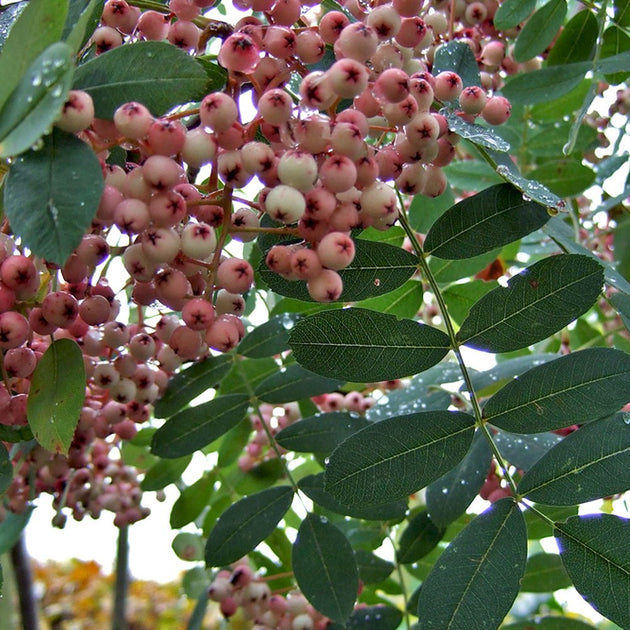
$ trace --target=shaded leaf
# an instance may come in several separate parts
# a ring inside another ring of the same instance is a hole
[[[502,626],[502,630],[595,630],[596,627],[579,620],[562,616],[549,616],[547,617],[538,617],[534,619]]]
[[[565,567],[577,590],[596,610],[621,627],[630,627],[630,520],[607,514],[599,514],[570,518],[565,524],[556,524],[554,532]]]
[[[630,26],[630,4],[629,0],[614,0],[613,4],[614,6],[614,21],[621,26]]]
[[[442,169],[446,175],[450,186],[465,192],[482,190],[492,185],[501,183],[503,180],[487,162],[473,159],[453,161]]]
[[[478,494],[487,476],[492,459],[492,454],[490,446],[484,435],[477,431],[473,440],[470,450],[456,467],[429,485],[426,490],[426,506],[432,522],[438,527],[445,528],[463,514]]]
[[[516,503],[509,499],[501,499],[472,521],[450,544],[440,557],[422,585],[418,602],[419,630],[427,628],[460,630],[497,628],[509,610],[519,590],[519,583],[525,569],[527,556],[527,537],[524,519]]]
[[[562,441],[562,437],[554,433],[549,432],[528,434],[530,435],[515,434],[497,430],[493,436],[493,440],[506,460],[518,468],[525,471],[529,470],[533,465],[558,443]]]
[[[528,532],[528,539],[533,540],[538,540],[553,536],[553,523],[564,522],[569,518],[578,514],[578,506],[560,507],[555,506],[539,505],[534,505],[537,512],[540,512],[553,522],[547,520],[540,517],[537,513],[528,508],[524,513]]]
[[[513,53],[515,60],[521,63],[543,53],[552,42],[563,22],[567,12],[567,0],[549,0],[545,5],[536,11],[526,23],[517,38]]]
[[[258,385],[254,393],[259,399],[272,404],[281,404],[305,398],[309,398],[336,390],[342,385],[343,381],[323,377],[306,369],[298,364],[292,364],[281,371],[268,377]]]
[[[558,98],[555,98],[549,101],[544,101],[532,107],[530,111],[532,119],[539,122],[555,122],[565,116],[570,116],[582,106],[590,91],[592,84],[591,79],[582,79],[577,86]]]
[[[519,493],[536,502],[555,505],[566,505],[581,504],[595,499],[620,493],[630,489],[630,478],[627,473],[630,468],[630,428],[627,424],[625,414],[617,414],[610,417],[588,423],[570,434],[536,463],[524,476],[518,486]]]
[[[292,562],[294,574],[300,590],[318,611],[337,622],[344,623],[352,612],[359,584],[357,567],[352,548],[343,533],[325,519],[313,514],[308,514],[301,525],[293,547]]]
[[[282,429],[275,437],[279,445],[288,450],[300,452],[307,452],[328,454],[346,438],[370,424],[365,418],[346,412],[332,412],[320,414],[302,419]]]
[[[145,474],[143,479],[140,484],[140,488],[144,491],[153,491],[160,490],[171,484],[180,480],[181,476],[188,466],[191,460],[191,455],[175,459],[167,459],[161,460],[154,464]]]
[[[289,343],[297,361],[308,369],[325,376],[359,382],[389,380],[420,372],[438,363],[447,353],[450,345],[448,337],[437,329],[409,320],[358,308],[350,308],[345,310],[326,311],[310,316],[298,322],[291,332]]]
[[[229,371],[221,381],[220,388],[222,394],[241,392],[245,392],[250,393],[260,383],[269,376],[277,372],[279,368],[276,362],[271,358],[264,358],[260,359],[246,359],[234,362]]]
[[[412,318],[417,314],[423,302],[424,293],[422,283],[416,280],[408,280],[407,282],[388,294],[381,296],[367,299],[356,303],[357,307],[363,308],[384,313],[388,313],[399,317]]]
[[[495,250],[469,259],[461,260],[446,260],[435,257],[429,259],[429,266],[434,277],[438,283],[449,283],[463,278],[467,278],[483,270],[497,258],[501,250]]]
[[[624,30],[613,24],[604,31],[603,42],[601,50],[601,57],[605,60],[630,50],[630,38]],[[629,75],[627,64],[621,64],[623,69],[619,72],[609,73],[605,75],[605,80],[614,85],[621,83],[627,79]]]
[[[380,242],[357,239],[355,243],[355,258],[349,266],[339,271],[343,284],[343,290],[339,300],[345,302],[362,300],[386,294],[401,286],[417,271],[418,261],[416,256],[398,247]],[[263,259],[258,270],[262,278],[272,291],[281,295],[309,302],[313,301],[308,292],[304,281],[289,281],[268,269]]]
[[[241,341],[236,350],[237,353],[252,358],[261,358],[275,355],[289,349],[288,342],[289,332],[300,318],[297,314],[286,313],[282,315],[273,317],[266,322],[258,326],[248,333]]]
[[[195,363],[174,375],[170,380],[165,394],[154,403],[154,415],[159,418],[167,418],[181,409],[203,392],[214,387],[228,372],[233,360],[230,355],[218,355]]]
[[[569,354],[530,370],[510,382],[485,403],[483,414],[489,422],[507,431],[518,433],[537,433],[565,427],[611,414],[630,401],[630,354],[610,348],[591,348]]]
[[[449,130],[477,145],[501,152],[506,152],[510,150],[510,144],[490,128],[476,124],[467,122],[461,118],[456,113],[441,109],[440,113],[446,117]]]
[[[548,66],[591,60],[597,38],[598,28],[597,20],[592,11],[584,10],[575,14],[564,27],[550,51],[547,57]]]
[[[4,554],[10,551],[18,541],[24,529],[28,523],[34,507],[29,504],[22,513],[18,514],[8,511],[0,527],[0,554]]]
[[[13,479],[13,466],[9,456],[9,454],[4,444],[0,444],[0,494],[4,494]]]
[[[82,352],[76,342],[69,339],[59,339],[52,342],[39,361],[32,376],[27,405],[28,422],[35,438],[41,446],[54,453],[67,454],[73,438],[85,397],[85,386],[86,378]]]
[[[112,119],[115,110],[124,103],[131,101],[141,102],[156,116],[162,115],[176,105],[201,99],[206,93],[223,86],[210,83],[204,69],[186,52],[166,42],[144,41],[121,46],[96,57],[78,67],[75,73],[73,88],[83,90],[90,94],[94,102],[96,117]]]
[[[209,475],[204,475],[193,484],[181,490],[180,495],[174,503],[170,513],[170,525],[172,529],[179,529],[192,522],[203,512],[209,501],[213,490],[214,478]]]
[[[326,471],[326,490],[346,505],[377,505],[401,498],[405,498],[433,481],[457,464],[469,449],[474,429],[474,418],[462,412],[434,411],[389,418],[363,429],[346,440],[331,454]]]
[[[73,135],[55,129],[51,135],[45,137],[41,149],[29,151],[16,158],[5,181],[4,190],[5,211],[14,233],[19,235],[32,252],[48,261],[63,265],[89,227],[98,207],[104,185],[101,167],[95,154],[87,144]]]
[[[472,307],[469,316],[463,323],[457,335],[460,342],[478,349],[494,352],[507,352],[526,347],[551,335],[570,323],[589,309],[595,301],[601,290],[603,282],[603,268],[599,263],[585,256],[564,254],[541,260],[510,280],[507,288],[500,287],[487,294]]]
[[[481,82],[478,64],[470,47],[463,42],[453,40],[440,46],[436,50],[432,68],[432,72],[434,76],[442,72],[449,71],[457,73],[461,78],[464,86],[481,86]]]
[[[399,627],[402,620],[402,612],[397,609],[390,606],[382,605],[375,605],[373,606],[363,607],[353,610],[352,614],[346,626],[346,630],[365,630],[368,628],[371,630],[395,630]]]
[[[222,435],[242,420],[249,406],[249,396],[245,394],[230,394],[220,396],[209,402],[183,410],[174,415],[161,427],[154,434],[151,445],[152,453],[165,458],[177,458],[194,452],[203,448]]]
[[[237,501],[220,516],[208,537],[205,552],[205,560],[207,566],[217,567],[229,564],[239,559],[251,551],[261,542],[270,535],[290,507],[293,497],[292,487],[280,486],[267,489]]]
[[[86,44],[90,36],[98,25],[103,8],[100,0],[71,0],[63,31],[62,38],[71,48],[75,54]]]
[[[397,562],[404,564],[413,563],[430,553],[438,544],[444,535],[444,530],[436,526],[426,510],[422,510],[409,520],[407,527],[403,531],[399,543],[397,553]]]
[[[493,21],[496,28],[500,30],[507,30],[516,27],[530,15],[536,6],[536,0],[505,0],[500,6],[495,15]]]
[[[535,169],[529,173],[530,177],[540,182],[556,194],[562,197],[570,196],[578,194],[582,192],[593,184],[595,180],[595,174],[592,169],[581,163],[581,157],[577,159],[572,159],[552,160]]]
[[[434,198],[417,195],[412,199],[409,209],[409,221],[414,230],[421,233],[426,233],[438,217],[455,203],[455,198],[451,187],[447,185],[445,192],[441,195]]]
[[[591,62],[576,62],[548,67],[533,71],[516,75],[510,78],[502,88],[502,93],[513,105],[545,103],[549,101],[560,97],[567,93],[580,84],[585,75],[591,68]]]
[[[30,0],[25,6],[12,26],[2,48],[2,54],[0,58],[0,75],[3,79],[0,83],[0,106],[1,108],[24,76],[28,68],[43,51],[60,39],[68,10],[68,0]]]
[[[497,281],[488,282],[480,280],[471,280],[470,282],[455,284],[444,290],[442,294],[450,316],[456,323],[461,324],[468,315],[471,308],[479,299],[498,286]]]
[[[0,157],[8,157],[22,153],[36,143],[50,128],[53,122],[59,117],[71,84],[73,68],[70,49],[65,43],[57,42],[46,49],[33,62],[0,111]]]
[[[526,145],[528,151],[535,156],[547,157],[551,158],[560,155],[569,138],[571,131],[571,126],[569,123],[555,125],[550,128],[546,126],[539,132],[532,136],[528,141]],[[597,146],[597,131],[591,127],[584,125],[579,125],[579,131],[574,149],[579,152],[585,152],[589,149]],[[580,13],[588,13],[584,11]]]
[[[377,584],[384,581],[393,571],[396,565],[370,552],[358,548],[355,552],[355,556],[359,573],[359,577],[364,584]]]
[[[566,572],[560,556],[558,554],[544,553],[539,553],[531,556],[528,559],[524,575],[521,582],[521,590],[524,592],[541,593],[552,592],[559,589],[572,586],[571,580]]]
[[[402,500],[389,502],[376,506],[366,506],[360,505],[348,506],[340,502],[324,488],[324,473],[306,476],[298,482],[298,487],[314,502],[324,508],[333,512],[365,520],[375,520],[379,521],[392,520],[399,520],[403,518],[407,509],[407,502]]]
[[[434,223],[426,237],[424,244],[425,252],[441,258],[454,259],[467,259],[494,250],[520,238],[538,229],[548,221],[550,217],[545,207],[535,202],[524,200],[522,193],[506,182],[496,185],[463,200],[448,210]]]

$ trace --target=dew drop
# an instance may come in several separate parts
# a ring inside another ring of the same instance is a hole
[[[39,74],[35,74],[37,75],[34,75],[31,81],[31,85],[34,87],[39,87],[42,83],[42,76]]]

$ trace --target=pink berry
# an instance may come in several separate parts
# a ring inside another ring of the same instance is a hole
[[[6,350],[19,347],[26,341],[30,333],[30,328],[29,323],[25,317],[14,311],[10,311],[0,314],[0,348]]]
[[[319,302],[330,302],[338,300],[343,290],[343,281],[336,271],[329,269],[323,269],[320,273],[307,281],[307,288],[310,296],[315,300]]]

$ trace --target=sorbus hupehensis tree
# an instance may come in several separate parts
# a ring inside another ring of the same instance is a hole
[[[3,495],[2,547],[15,544],[40,493],[53,495],[56,525],[109,511],[122,532],[149,514],[141,497],[175,483],[180,494],[171,511],[175,554],[196,564],[183,582],[198,602],[188,628],[201,628],[206,611],[250,628],[466,629],[586,627],[563,617],[552,593],[571,585],[609,621],[630,628],[630,520],[619,514],[623,493],[630,489],[630,429],[624,406],[630,402],[630,276],[626,132],[630,107],[630,2],[626,0],[373,0],[233,0],[32,0],[6,6],[0,14],[0,178],[3,218],[0,240],[0,484]],[[181,480],[195,453],[205,456],[203,473],[189,486]],[[123,623],[124,578],[120,577],[114,625]],[[471,347],[494,359],[490,368],[471,362]],[[578,514],[579,505],[604,498],[597,514]],[[539,541],[554,536],[559,554]]]

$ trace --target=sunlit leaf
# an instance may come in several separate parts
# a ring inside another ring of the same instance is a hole
[[[282,315],[270,318],[268,321],[256,327],[245,336],[239,344],[236,350],[238,354],[253,358],[262,358],[279,354],[289,348],[288,343],[289,332],[299,319],[299,315],[287,313]]]
[[[566,571],[559,555],[547,553],[538,553],[529,557],[521,584],[521,591],[526,592],[543,593],[548,592],[552,592],[561,588],[568,588],[573,584]]]
[[[143,491],[153,491],[160,490],[173,483],[178,482],[191,461],[191,455],[175,459],[165,459],[157,461],[145,474],[140,486]]]
[[[36,440],[45,448],[54,453],[67,454],[71,444],[85,398],[85,383],[86,379],[82,353],[77,343],[69,339],[54,340],[40,359],[32,376],[27,406],[27,414],[29,425]]]
[[[536,5],[536,0],[505,0],[498,9],[493,20],[495,27],[500,30],[505,30],[513,28],[517,26],[526,19],[532,12]]]
[[[549,66],[574,62],[585,61],[591,58],[597,38],[598,30],[597,20],[592,11],[584,10],[577,13],[571,18],[562,30],[547,57],[547,65]]]

